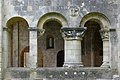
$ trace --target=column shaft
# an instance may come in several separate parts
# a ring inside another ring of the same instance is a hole
[[[82,65],[81,56],[81,40],[65,40],[65,59],[64,66],[75,66],[79,67],[80,66],[84,66]]]
[[[8,48],[9,50],[8,45],[9,47],[8,40],[8,33],[7,29],[4,29],[3,34],[4,34],[3,37],[3,62],[4,60],[3,64],[4,68],[7,68],[8,66]]]
[[[104,40],[103,43],[103,63],[101,67],[110,67],[109,60],[109,55],[110,57],[109,52],[109,41]]]
[[[30,49],[29,52],[30,50],[29,55],[29,67],[32,68],[36,68],[37,66],[37,30],[34,30],[30,29],[30,30],[29,34],[30,32],[29,42]]]
[[[109,47],[109,30],[107,29],[103,29],[99,31],[101,32],[100,33],[103,41],[103,65],[102,63],[101,67],[110,67],[110,60]]]

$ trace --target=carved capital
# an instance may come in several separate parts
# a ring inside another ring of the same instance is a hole
[[[8,31],[8,28],[7,27],[3,27],[3,31]]]
[[[8,27],[3,27],[3,31],[11,32],[11,29],[7,28]]]
[[[102,40],[109,40],[109,29],[102,29],[101,28],[100,33]]]
[[[46,29],[38,29],[38,35],[41,36],[44,34],[45,30]]]
[[[75,39],[73,40],[78,39],[82,39],[82,38],[84,35],[86,28],[85,27],[71,28],[66,27],[65,29],[65,27],[61,29],[62,35],[64,38],[65,39]]]

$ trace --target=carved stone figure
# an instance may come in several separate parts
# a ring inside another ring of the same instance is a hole
[[[78,15],[80,10],[78,6],[70,6],[70,10],[69,8],[70,12],[70,14],[73,18],[73,16],[77,16]]]

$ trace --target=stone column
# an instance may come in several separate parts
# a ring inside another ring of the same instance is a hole
[[[62,35],[64,38],[65,46],[64,44],[65,52],[65,58],[64,65],[62,66],[67,67],[79,67],[83,66],[81,59],[81,42],[82,38],[84,35],[84,33],[86,29],[82,27],[83,28],[80,27],[78,28],[63,28],[61,29],[62,33]]]
[[[103,65],[102,63],[101,67],[105,67],[109,68],[110,66],[110,60],[109,47],[109,30],[107,29],[101,29],[100,32],[103,43]]]
[[[39,30],[35,27],[29,27],[29,32],[30,30],[29,35],[30,33],[29,38],[29,44],[30,48],[29,53],[29,62],[28,66],[31,68],[36,68],[37,66],[37,57],[38,53],[37,46],[37,40],[38,36],[39,36],[42,35],[44,31],[45,30]],[[37,33],[38,33],[38,34],[37,35]],[[39,34],[40,34],[40,35],[39,35]]]
[[[4,27],[3,30],[3,62],[4,60],[3,64],[4,68],[7,68],[8,66],[8,54],[9,56],[8,51],[9,48],[7,47],[9,46],[8,41],[8,28]]]
[[[117,30],[118,40],[118,73],[120,76],[120,29],[118,28],[119,29],[115,29]]]
[[[35,27],[29,27],[29,32],[30,30],[29,35],[29,47],[30,45],[29,52],[29,65],[27,65],[31,68],[36,68],[37,66],[37,28]]]

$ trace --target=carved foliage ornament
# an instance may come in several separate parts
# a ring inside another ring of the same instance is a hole
[[[61,29],[62,35],[64,38],[68,38],[75,39],[82,38],[84,35],[86,28],[82,28],[80,27],[78,28],[63,28]]]

